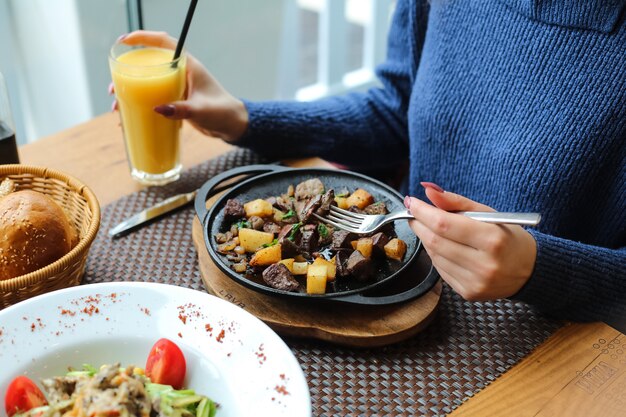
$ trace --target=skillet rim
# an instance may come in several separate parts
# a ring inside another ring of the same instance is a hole
[[[244,179],[230,187],[214,201],[212,205],[204,214],[202,224],[205,246],[211,258],[218,268],[230,278],[239,284],[264,294],[309,301],[317,300],[322,301],[341,301],[341,297],[350,297],[356,295],[362,295],[376,289],[381,288],[388,284],[415,262],[422,250],[421,241],[415,236],[410,257],[405,260],[400,268],[388,276],[376,282],[365,282],[364,287],[344,291],[321,294],[308,294],[304,292],[290,292],[278,289],[252,281],[233,271],[223,258],[216,251],[210,231],[219,212],[218,208],[222,209],[227,198],[236,198],[240,189],[268,179],[274,176],[295,175],[309,175],[314,178],[316,172],[334,176],[342,176],[363,181],[383,189],[389,194],[396,198],[399,205],[403,205],[403,197],[399,192],[388,185],[380,181],[363,174],[345,170],[339,170],[328,168],[296,168],[267,165],[268,172],[257,174],[251,171],[250,177]],[[246,171],[236,168],[225,172],[240,170],[239,175],[246,175]],[[426,280],[427,276],[421,282]]]

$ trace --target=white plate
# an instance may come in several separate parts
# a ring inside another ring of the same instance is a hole
[[[308,385],[299,364],[285,343],[265,324],[245,311],[225,301],[202,292],[169,285],[145,283],[106,283],[74,287],[36,297],[0,311],[0,404],[4,404],[4,394],[9,383],[16,375],[25,374],[38,383],[41,378],[64,374],[69,366],[79,368],[84,362],[97,366],[115,362],[143,367],[150,348],[160,338],[165,337],[175,342],[183,351],[188,364],[185,386],[208,396],[221,404],[216,417],[263,416],[310,417],[311,409]]]

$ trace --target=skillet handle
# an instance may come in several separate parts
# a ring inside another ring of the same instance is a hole
[[[277,165],[267,165],[259,164],[257,165],[250,165],[238,167],[228,170],[214,176],[209,180],[199,189],[195,199],[194,205],[196,213],[201,223],[204,224],[208,211],[206,207],[206,201],[215,194],[230,188],[244,181],[253,176],[269,172],[288,170],[288,168]],[[232,183],[219,187],[222,182],[238,176],[244,176]]]
[[[404,292],[386,296],[374,297],[370,297],[359,294],[355,294],[342,297],[332,298],[333,301],[341,302],[350,304],[369,305],[388,305],[395,304],[411,300],[425,294],[436,284],[440,277],[433,265],[425,279],[418,285]]]

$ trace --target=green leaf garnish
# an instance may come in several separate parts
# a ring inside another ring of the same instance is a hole
[[[250,222],[244,219],[241,220],[233,224],[235,226],[239,229],[246,228],[251,228],[251,226]]]
[[[294,241],[297,232],[302,225],[301,221],[293,225],[290,235],[288,237],[289,240]]]
[[[288,219],[294,217],[296,214],[294,210],[292,209],[291,209],[285,213],[282,217],[282,220]]]
[[[319,223],[317,227],[318,232],[320,236],[320,237],[325,238],[328,236],[329,232],[329,231],[325,224],[321,223]]]
[[[261,247],[265,248],[276,245],[278,243],[278,239],[275,238],[272,242],[261,245]]]

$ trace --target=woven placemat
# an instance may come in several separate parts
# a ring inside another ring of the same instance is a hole
[[[507,301],[475,303],[467,302],[446,287],[443,294],[439,312],[433,323],[424,331],[413,338],[395,345],[377,349],[349,349],[310,340],[285,339],[305,371],[310,388],[314,416],[438,416],[447,414],[515,364],[560,327],[561,323],[544,319],[523,304]],[[153,187],[122,198],[103,208],[101,230],[91,249],[83,283],[122,281],[162,282],[204,291],[191,234],[194,209],[189,207],[120,239],[112,240],[106,232],[113,226],[129,216],[174,194],[193,190],[218,173],[237,166],[264,162],[261,158],[246,150],[236,150],[184,172],[179,182],[163,187]]]

